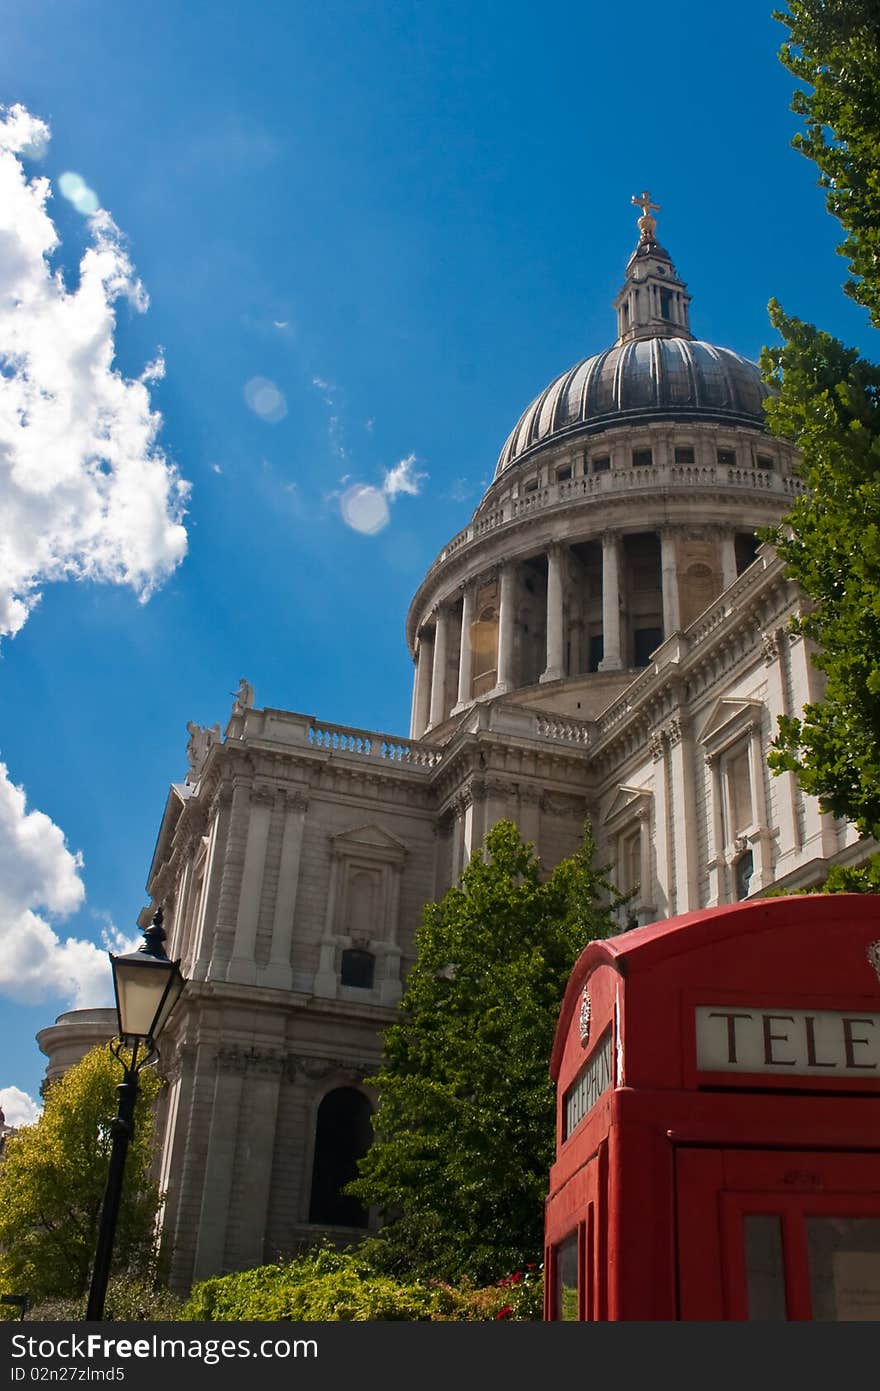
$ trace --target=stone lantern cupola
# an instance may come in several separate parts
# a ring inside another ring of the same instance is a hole
[[[651,202],[649,193],[644,192],[630,201],[643,209],[642,216],[638,219],[639,241],[627,264],[624,283],[614,303],[618,321],[617,346],[639,339],[663,337],[693,338],[689,328],[689,297],[685,283],[679,278],[668,252],[656,241],[656,220],[652,214],[660,206]]]

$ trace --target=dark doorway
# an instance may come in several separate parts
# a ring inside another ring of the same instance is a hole
[[[309,1221],[317,1224],[362,1227],[367,1226],[367,1213],[360,1201],[340,1191],[357,1175],[357,1162],[366,1152],[372,1140],[371,1107],[367,1098],[354,1088],[340,1087],[328,1093],[319,1105],[317,1117]]]

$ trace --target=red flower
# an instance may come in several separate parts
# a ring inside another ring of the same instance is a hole
[[[498,1311],[495,1316],[496,1320],[508,1318],[512,1312],[512,1306],[508,1303]]]
[[[523,1276],[521,1271],[517,1271],[512,1275],[510,1283],[514,1285],[518,1283],[522,1280]]]
[[[528,1263],[526,1268],[529,1270],[533,1270],[537,1268],[535,1263]]]

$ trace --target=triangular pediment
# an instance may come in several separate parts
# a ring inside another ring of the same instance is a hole
[[[617,789],[611,803],[606,812],[604,818],[604,822],[610,822],[634,812],[652,795],[649,789],[620,785]]]
[[[366,853],[372,856],[390,860],[402,859],[407,853],[407,848],[404,842],[383,828],[373,823],[367,823],[336,833],[331,838],[337,854],[355,855],[359,853]]]
[[[743,698],[732,698],[728,697],[719,699],[713,708],[703,728],[700,738],[703,744],[713,743],[723,739],[727,733],[733,731],[740,722],[744,726],[760,716],[763,708],[760,702]]]

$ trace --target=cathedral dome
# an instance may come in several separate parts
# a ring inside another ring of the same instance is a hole
[[[495,471],[495,478],[537,448],[576,434],[594,434],[617,425],[646,423],[660,419],[711,421],[762,428],[764,424],[763,400],[771,393],[756,364],[731,350],[661,330],[657,336],[635,336],[585,360],[558,376],[527,408],[504,444]]]

